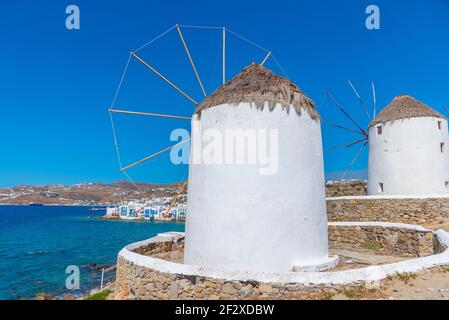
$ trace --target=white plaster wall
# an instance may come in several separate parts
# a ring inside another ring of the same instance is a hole
[[[305,111],[299,117],[292,108],[289,114],[278,105],[271,113],[267,107],[260,111],[246,102],[237,106],[221,105],[203,111],[200,120],[194,115],[192,125],[201,120],[201,129],[214,128],[223,131],[230,128],[251,129],[279,129],[279,159],[278,172],[274,175],[260,175],[258,165],[190,165],[188,192],[188,211],[186,223],[186,233],[184,263],[198,266],[215,267],[226,270],[277,271],[291,271],[294,264],[311,264],[318,263],[328,256],[328,244],[321,133],[319,121],[313,121]],[[199,151],[192,145],[191,156]]]
[[[443,119],[427,117],[397,120],[383,124],[382,135],[377,135],[377,124],[369,129],[369,137],[368,195],[428,195],[449,194],[444,182],[449,181],[449,148],[448,125],[447,121]],[[445,151],[441,154],[440,147],[441,142],[445,142]],[[379,192],[378,183],[383,183],[384,193]],[[438,121],[441,121],[441,131],[438,127]]]

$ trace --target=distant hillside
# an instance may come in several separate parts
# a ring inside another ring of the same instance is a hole
[[[114,205],[133,200],[138,200],[159,197],[171,197],[176,195],[182,184],[151,184],[139,183],[135,184],[125,181],[108,184],[94,183],[87,183],[72,185],[25,186],[20,186],[12,188],[0,188],[0,204],[28,204],[34,202],[51,205],[51,204],[70,205]]]
[[[136,185],[127,181],[119,181],[111,184],[93,183],[87,183],[72,185],[25,186],[20,186],[12,188],[0,188],[0,204],[12,204],[27,205],[34,202],[50,205],[96,205],[100,206],[115,205],[132,200],[146,200],[151,198],[172,197],[176,195],[182,186],[182,183],[168,184],[155,184],[137,183]],[[366,181],[358,180],[349,180],[347,181],[328,181],[326,184],[326,196],[330,197],[356,195],[366,195]],[[185,202],[186,194],[181,197],[181,201]]]

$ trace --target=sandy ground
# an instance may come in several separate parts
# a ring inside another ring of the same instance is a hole
[[[344,300],[449,300],[449,267],[447,271],[435,272],[425,271],[415,274],[396,278],[385,281],[380,288],[374,289],[365,289],[354,292],[345,292],[330,296],[321,296],[320,299]]]
[[[383,298],[394,300],[449,300],[449,267],[447,267],[445,273],[444,271],[438,272],[434,272],[424,271],[416,274],[416,278],[406,281],[395,278],[393,281],[387,281],[386,288],[382,292]],[[433,224],[423,226],[434,230],[441,229],[449,231],[449,222],[436,222]]]
[[[386,299],[395,300],[449,300],[449,272],[440,272],[438,273],[430,273],[418,274],[416,278],[408,281],[394,280],[382,293]]]

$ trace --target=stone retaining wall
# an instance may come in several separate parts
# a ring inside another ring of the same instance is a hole
[[[327,198],[327,211],[329,221],[379,221],[403,223],[416,224],[421,224],[432,223],[449,220],[449,197],[408,198],[402,197],[393,197],[364,196],[360,197],[349,197]]]
[[[431,255],[440,249],[437,246],[438,242],[431,231],[422,231],[410,229],[405,229],[392,227],[370,226],[339,226],[329,225],[329,247],[335,249],[356,249],[365,248],[375,254],[388,255],[406,257],[421,257]]]
[[[324,291],[327,286],[317,285],[306,286],[302,284],[293,284],[281,285],[262,283],[255,281],[229,281],[218,279],[211,277],[192,276],[168,273],[161,272],[135,265],[131,262],[119,257],[117,264],[117,269],[115,295],[115,299],[129,299],[152,300],[199,299],[203,300],[208,299],[212,300],[227,299],[250,299],[290,297],[293,298],[308,292]],[[347,287],[355,288],[356,285]],[[327,289],[333,289],[329,285]]]
[[[182,257],[184,238],[180,233],[173,238],[160,236],[124,248],[119,254],[117,265],[115,299],[248,299],[301,299],[312,293],[317,294],[342,290],[356,289],[372,281],[379,281],[389,275],[404,272],[412,272],[423,269],[427,266],[432,267],[449,264],[449,252],[445,251],[441,254],[402,262],[378,267],[371,267],[369,273],[363,269],[329,272],[291,272],[279,274],[273,273],[252,274],[244,272],[225,272],[177,263]],[[399,254],[402,249],[410,255],[420,256],[430,254],[434,245],[433,233],[417,226],[389,227],[370,225],[345,225],[350,223],[335,223],[330,225],[331,235],[331,244],[351,245],[358,246],[361,242],[358,237],[382,243],[385,251]],[[441,231],[435,239],[437,252],[444,250],[449,242],[449,235]],[[437,239],[443,235],[444,245]],[[375,236],[367,235],[374,231]]]
[[[182,263],[183,259],[184,243],[183,238],[179,238],[178,241],[170,241],[158,242],[150,243],[144,246],[139,247],[133,250],[133,252],[143,255],[163,260]]]

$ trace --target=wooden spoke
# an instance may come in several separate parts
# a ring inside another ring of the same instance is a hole
[[[155,69],[142,59],[134,53],[131,53],[133,57],[137,59],[140,62],[147,67],[156,74],[156,75],[169,84],[176,90],[184,96],[189,100],[196,105],[198,105],[198,104],[195,100],[185,93],[178,87],[161,74]]]
[[[338,145],[327,149],[326,151],[331,151],[340,148],[345,148],[343,147],[349,148],[362,142],[367,140],[367,139],[365,136],[364,138],[357,140],[354,142],[348,144]]]
[[[372,82],[372,86],[373,100],[373,118],[376,117],[376,110],[377,104],[376,93],[375,89],[374,82]]]
[[[271,51],[269,52],[268,53],[264,59],[261,63],[261,66],[263,66],[267,60],[271,55]]]
[[[361,131],[354,130],[343,126],[341,125],[330,122],[327,121],[322,118],[321,121],[325,124],[330,125],[328,126],[333,126],[340,129],[355,133],[364,135],[363,134]]]
[[[194,63],[188,48],[182,33],[180,28],[179,25],[176,25],[177,30],[182,42],[193,69],[200,86],[203,93],[205,97],[207,96],[200,78]]]
[[[360,156],[362,152],[368,143],[367,141],[360,149],[350,164],[341,177],[341,179],[344,179],[347,173],[352,167]]]
[[[191,120],[191,118],[189,117],[179,116],[173,115],[161,114],[142,112],[130,111],[124,110],[110,109],[107,111],[114,113],[119,113],[136,115],[140,115],[156,117],[172,118],[176,119]]]
[[[176,195],[175,196],[170,202],[170,204],[166,211],[165,211],[163,215],[165,216],[169,216],[171,210],[174,206],[182,194],[185,190],[187,186],[187,183],[188,179],[185,181],[184,181],[183,185]]]
[[[363,100],[350,80],[348,80],[348,82],[354,93],[358,99],[363,108],[370,123],[371,119],[369,115],[368,111],[365,104]]]
[[[361,128],[353,118],[345,111],[331,94],[328,90],[327,94],[330,99],[337,107],[352,123],[367,137],[368,137],[368,135],[365,130]]]
[[[190,139],[188,139],[183,141],[182,141],[179,143],[167,148],[157,152],[134,163],[120,169],[122,172],[131,168],[144,162],[149,160],[174,148],[180,145],[190,141]]]

